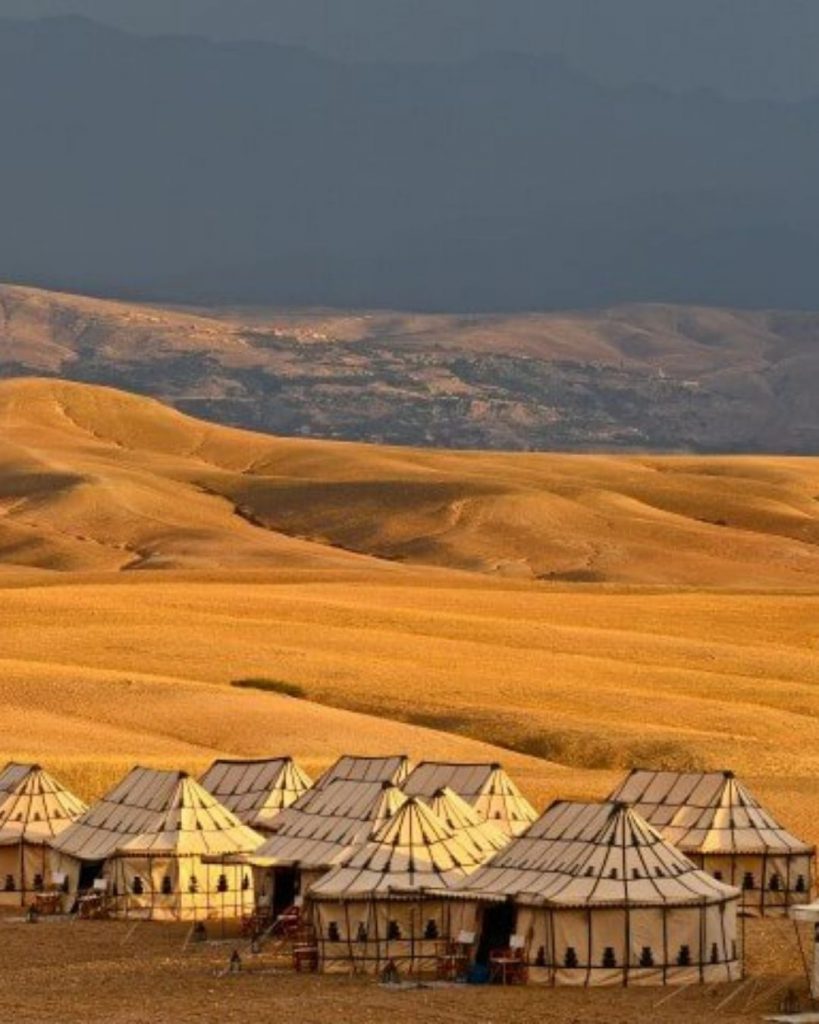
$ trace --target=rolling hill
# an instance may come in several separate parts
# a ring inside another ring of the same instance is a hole
[[[602,456],[450,452],[268,437],[196,421],[155,401],[103,388],[49,380],[22,379],[0,382],[0,560],[7,565],[78,571],[166,568],[249,569],[293,567],[398,572],[396,563],[538,580],[727,587],[812,587],[819,581],[819,459]]]
[[[150,394],[187,412],[219,422],[282,434],[413,445],[526,450],[670,450],[814,453],[819,441],[819,314],[760,312],[665,306],[630,306],[589,313],[490,315],[425,315],[405,313],[264,310],[190,311],[103,300],[0,285],[0,377],[52,375]]]

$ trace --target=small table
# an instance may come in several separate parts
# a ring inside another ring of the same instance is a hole
[[[489,963],[490,969],[490,982],[499,983],[504,986],[508,984],[525,984],[527,973],[527,965],[521,957],[512,955],[499,955],[490,957]]]
[[[45,916],[54,916],[60,913],[62,909],[63,893],[60,889],[56,891],[46,891],[34,894],[33,905],[38,914]]]

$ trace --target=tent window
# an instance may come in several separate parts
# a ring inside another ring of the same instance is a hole
[[[142,880],[139,876],[135,876],[132,882],[132,891],[134,895],[142,895],[144,892],[144,885]]]
[[[719,963],[719,951],[717,943],[712,943],[710,957],[710,961],[713,965]]]
[[[7,874],[5,878],[4,891],[7,892],[14,892],[16,889],[15,880],[11,874]]]
[[[439,931],[437,923],[434,919],[429,919],[427,922],[424,933],[424,938],[430,940],[435,940],[439,938]]]
[[[199,891],[199,886],[198,879],[192,875],[189,880],[189,891],[191,894],[195,894]]]
[[[41,892],[44,887],[44,880],[42,874],[34,874],[33,887],[35,891]]]
[[[167,875],[163,877],[161,887],[161,891],[163,895],[171,895],[173,892],[173,886],[171,877]]]
[[[677,964],[680,966],[691,966],[691,955],[690,946],[686,944],[681,946],[677,958]]]
[[[577,953],[575,947],[567,947],[564,959],[564,966],[570,969],[577,968],[579,964]]]
[[[781,878],[779,874],[775,872],[770,876],[769,881],[769,889],[773,892],[777,892],[781,890]]]
[[[618,877],[618,871],[616,868],[612,868],[609,873],[609,878],[612,879],[617,879]]]
[[[402,937],[402,932],[399,923],[395,920],[390,920],[388,925],[387,936],[387,940],[400,940]]]
[[[602,966],[606,968],[615,968],[617,964],[614,948],[609,946],[610,947],[605,947],[602,960]]]
[[[746,872],[744,875],[743,882],[742,886],[743,890],[749,891],[755,889],[755,883],[754,876],[752,872]]]
[[[327,934],[328,940],[332,942],[339,942],[341,937],[337,922],[329,922]]]
[[[586,877],[593,877],[594,875],[594,868],[592,867],[588,867],[586,871]]]
[[[655,966],[655,963],[652,949],[648,946],[644,946],[642,949],[639,962],[639,965],[644,968],[650,968]]]
[[[715,880],[719,881],[723,881],[723,872],[718,870],[713,872],[713,876]]]
[[[38,822],[42,820],[39,812],[34,812],[33,817],[34,822]]]
[[[359,922],[357,932],[357,941],[361,943],[366,943],[368,940],[368,931],[366,926],[364,922]]]
[[[665,877],[664,870],[659,866],[655,868],[655,872],[657,877],[661,878]]]
[[[635,868],[634,868],[632,873],[633,877],[633,879],[637,880],[641,878],[641,875],[639,869]]]
[[[795,891],[799,893],[804,893],[806,890],[805,876],[800,874],[796,880],[795,887]]]
[[[546,967],[546,959],[545,948],[544,946],[540,946],[537,951],[535,962],[535,966],[540,967]]]
[[[218,879],[217,886],[217,891],[220,893],[225,893],[229,891],[229,886],[228,879],[226,874],[220,874]]]
[[[242,891],[248,891],[250,888],[250,880],[249,875],[245,874],[242,879]]]

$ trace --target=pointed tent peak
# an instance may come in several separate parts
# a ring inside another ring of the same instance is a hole
[[[408,795],[420,795],[430,800],[437,790],[444,786],[448,786],[475,808],[484,820],[490,821],[509,834],[519,834],[537,817],[537,813],[502,767],[498,762],[468,763],[424,761],[420,763],[410,774],[403,786]]]
[[[620,802],[591,803],[575,801],[555,801],[524,835],[514,840],[465,883],[461,889],[496,896],[513,896],[522,903],[583,907],[641,905],[683,906],[692,904],[721,903],[739,898],[739,893],[699,869],[628,806]]]
[[[437,792],[430,805],[435,813],[442,819],[458,838],[471,847],[480,860],[484,861],[490,856],[507,845],[511,837],[492,823],[483,819],[474,808],[448,787],[444,787]]]
[[[116,848],[116,853],[124,856],[144,854],[186,855],[251,853],[263,843],[263,837],[244,824],[194,779],[185,773],[181,774],[164,808],[152,817],[144,831],[128,838]]]
[[[682,772],[636,769],[629,773],[615,790],[611,798],[625,800],[684,852],[693,853],[766,855],[771,854],[812,853],[813,847],[788,832],[733,773],[724,770],[705,772]]]
[[[312,786],[312,780],[290,756],[250,759],[217,759],[199,779],[203,786],[247,824],[255,828],[270,830],[280,812],[294,803]]]
[[[12,762],[0,774],[0,835],[3,843],[16,842],[46,843],[67,829],[86,809],[86,805],[38,764],[24,764]]]
[[[409,759],[404,753],[394,755],[374,756],[343,755],[315,781],[314,788],[321,789],[338,780],[348,781],[369,782],[383,781],[395,784],[403,783],[409,772]]]
[[[481,861],[470,847],[460,840],[420,797],[407,798],[401,808],[376,831],[367,843],[355,850],[336,867],[311,887],[310,897],[320,899],[359,899],[380,894],[399,897],[417,892],[452,889],[480,865]]]

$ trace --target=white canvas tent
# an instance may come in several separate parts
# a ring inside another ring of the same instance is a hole
[[[519,835],[537,818],[537,813],[516,785],[499,764],[487,763],[466,764],[425,761],[416,766],[407,778],[402,787],[408,796],[420,796],[430,801],[440,789],[446,787],[450,788],[474,808],[483,819],[492,823],[510,836]]]
[[[409,798],[367,841],[311,887],[307,894],[318,941],[320,969],[330,972],[379,973],[389,962],[401,972],[433,971],[441,945],[449,936],[451,902],[442,897],[479,866],[481,860],[470,844],[461,841],[420,798]]]
[[[483,820],[476,810],[447,786],[436,793],[430,803],[431,809],[444,823],[458,840],[470,849],[481,862],[485,861],[507,845],[511,837],[492,822]]]
[[[343,755],[315,781],[313,788],[320,791],[336,781],[381,783],[401,785],[406,778],[409,770],[409,762],[406,755],[396,755],[369,757],[349,755]]]
[[[111,910],[116,914],[143,918],[184,920],[237,915],[253,909],[254,899],[251,873],[240,865],[205,862],[204,858],[231,857],[260,847],[263,837],[246,826],[195,781],[182,772],[135,768],[113,790],[91,807],[54,842],[55,867],[68,873],[72,890],[90,888],[96,878],[107,879]]]
[[[533,982],[573,985],[633,985],[728,981],[741,976],[737,928],[739,892],[698,869],[629,807],[616,803],[592,804],[560,801],[552,805],[533,826],[462,883],[461,894],[475,901],[464,909],[459,926],[480,931],[482,956],[489,946],[505,946],[513,932],[523,940]],[[507,934],[497,932],[502,920]]]
[[[308,775],[289,757],[247,760],[219,759],[213,763],[200,779],[201,785],[246,824],[261,832],[268,832],[279,812],[293,804],[312,784]]]
[[[0,905],[22,906],[31,902],[35,895],[51,885],[50,851],[53,840],[86,810],[85,805],[39,765],[9,763],[0,774]]]
[[[277,817],[275,831],[253,855],[244,859],[255,866],[260,903],[271,904],[277,913],[292,904],[294,898],[362,843],[403,804],[406,798],[400,789],[387,782],[366,782],[337,779],[320,789],[311,789]]]
[[[701,773],[634,770],[617,788],[610,798],[627,802],[699,866],[717,878],[742,889],[742,905],[745,913],[782,916],[789,905],[804,902],[812,890],[815,848],[792,835],[755,799],[744,784],[728,771]]]

